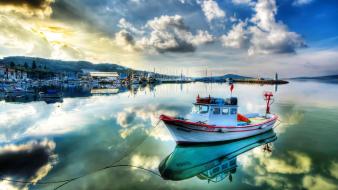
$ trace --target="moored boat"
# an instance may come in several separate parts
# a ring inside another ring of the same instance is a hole
[[[63,101],[63,93],[60,91],[56,89],[49,89],[42,92],[39,92],[39,94],[40,100],[45,101],[47,104],[60,102],[61,104]]]
[[[39,92],[40,99],[41,98],[61,98],[63,97],[63,93],[61,91],[54,89],[49,89],[44,92]]]
[[[177,144],[190,143],[202,143],[226,141],[240,139],[260,134],[268,131],[272,129],[278,118],[278,116],[270,113],[270,102],[272,95],[271,91],[264,94],[267,101],[267,106],[265,114],[252,113],[243,115],[238,113],[238,103],[237,98],[231,97],[226,99],[209,97],[203,98],[197,97],[196,102],[194,103],[192,112],[185,118],[177,117],[173,117],[165,115],[161,115],[160,118],[165,124],[168,129],[175,140]]]

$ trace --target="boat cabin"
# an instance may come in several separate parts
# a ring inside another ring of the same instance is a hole
[[[219,98],[213,98],[209,96],[209,97],[205,98],[201,98],[198,96],[192,110],[192,112],[189,116],[189,119],[195,122],[199,122],[211,125],[224,126],[237,126],[237,113],[238,111],[237,98],[233,97],[225,99]]]
[[[222,161],[217,165],[212,168],[197,175],[198,178],[204,180],[208,180],[208,182],[214,182],[216,183],[221,181],[232,174],[236,172],[237,164],[237,159],[235,156],[234,158],[228,159],[226,159]]]

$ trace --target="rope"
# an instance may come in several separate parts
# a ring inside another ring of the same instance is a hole
[[[8,179],[1,177],[0,176],[0,180],[7,181],[15,183],[26,184],[36,184],[43,185],[50,184],[54,184],[63,183],[55,188],[53,189],[55,190],[59,189],[69,183],[76,180],[93,174],[101,171],[106,170],[110,168],[125,167],[130,167],[135,168],[146,171],[154,175],[161,177],[159,174],[152,170],[148,169],[138,166],[131,165],[127,164],[123,164],[115,165],[126,157],[142,144],[144,143],[144,141],[150,136],[147,136],[136,146],[130,151],[125,153],[123,156],[109,165],[106,166],[87,173],[79,176],[62,180],[48,181],[39,181],[41,182],[32,181],[16,180]],[[155,128],[156,128],[160,122],[161,120],[159,119],[157,123],[152,127]]]

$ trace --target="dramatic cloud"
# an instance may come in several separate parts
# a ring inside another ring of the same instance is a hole
[[[154,50],[160,53],[171,52],[175,52],[179,53],[186,52],[191,52],[195,51],[196,47],[199,45],[210,43],[214,41],[214,37],[206,31],[198,30],[195,36],[190,31],[188,26],[184,22],[183,17],[179,15],[171,16],[164,15],[159,17],[149,20],[143,28],[148,30],[149,35],[141,35],[145,32],[141,32],[142,30],[136,28],[128,22],[124,20],[120,20],[120,27],[124,29],[115,34],[116,38],[115,39],[118,43],[118,44],[123,46],[127,45],[129,46],[134,45],[134,50],[149,51],[147,52]],[[133,32],[136,37],[131,36]]]
[[[294,53],[297,48],[306,47],[305,43],[299,34],[293,32],[289,32],[287,26],[280,22],[275,19],[277,13],[277,9],[275,0],[259,0],[256,4],[254,8],[255,14],[251,19],[249,25],[245,22],[239,21],[239,23],[233,26],[233,28],[229,31],[227,35],[222,36],[223,45],[227,47],[240,48],[248,46],[248,55],[261,54],[267,54],[290,53]]]
[[[0,2],[0,57],[17,55],[69,60],[84,60],[96,63],[101,62],[116,63],[135,69],[150,70],[162,68],[165,73],[172,74],[177,66],[189,67],[189,75],[198,76],[207,64],[209,69],[220,75],[226,72],[235,72],[249,75],[256,74],[252,68],[265,65],[261,72],[269,73],[277,71],[287,74],[297,72],[301,74],[309,73],[318,75],[333,74],[336,67],[333,57],[321,56],[321,60],[317,59],[318,63],[305,56],[317,56],[319,51],[326,50],[337,52],[336,41],[326,42],[327,46],[322,49],[318,50],[314,40],[322,40],[324,33],[329,35],[330,31],[314,30],[317,33],[313,35],[296,24],[297,20],[286,19],[286,12],[277,12],[278,3],[274,0],[232,0],[228,1],[204,0],[173,0],[161,2],[156,0],[100,1],[100,3],[94,1],[40,0],[5,0]],[[315,0],[291,0],[279,5],[283,7],[287,6],[296,14],[305,17],[301,12],[312,7],[306,6],[300,9],[291,5],[304,5]],[[333,13],[317,11],[305,21],[310,24],[315,16],[322,20],[327,20],[326,24],[331,25]],[[301,36],[307,37],[307,43],[312,48],[299,50],[306,45]],[[318,15],[326,15],[324,19]],[[220,48],[220,44],[224,45],[225,48]],[[291,66],[290,62],[297,63]],[[248,57],[248,55],[261,55]]]
[[[133,50],[133,46],[135,42],[134,39],[134,37],[126,30],[122,30],[120,31],[115,34],[115,40],[117,44],[118,45],[125,48],[125,49],[129,50]]]
[[[201,5],[201,7],[205,16],[209,22],[210,22],[215,19],[224,19],[225,17],[225,12],[221,9],[216,1],[212,0],[202,0]]]
[[[50,16],[52,12],[51,4],[55,1],[53,0],[1,0],[0,3],[0,12],[12,12],[19,13],[23,14],[27,16],[40,16],[38,17]]]
[[[275,18],[277,11],[276,3],[275,0],[261,0],[257,2],[255,7],[256,15],[250,20],[257,25],[256,26],[250,27],[249,30],[252,34],[252,38],[251,40],[252,46],[248,49],[249,54],[254,54],[259,53],[263,54],[276,53],[291,53],[295,52],[295,48],[304,47],[305,44],[301,37],[295,32],[289,32],[286,25],[281,22],[276,22]]]
[[[315,0],[294,0],[292,5],[296,6],[300,6],[304,5],[309,4]]]
[[[126,20],[127,19],[121,18],[119,21],[118,26],[119,28],[124,29],[135,34],[140,34],[140,35],[144,34],[144,31],[137,28],[131,23]]]
[[[149,38],[143,38],[139,43],[141,47],[145,48],[150,47],[154,47],[157,51],[161,53],[167,52],[190,52],[195,50],[195,48],[191,42],[186,39],[192,34],[188,30],[188,29],[184,22],[182,17],[178,15],[173,16],[165,16],[157,17],[152,20],[148,21],[147,25],[151,28],[151,32]]]

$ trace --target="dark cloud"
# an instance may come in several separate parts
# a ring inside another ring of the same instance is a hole
[[[54,1],[55,0],[0,0],[0,12],[8,12],[17,14],[29,17],[36,16],[41,18],[48,17],[52,14],[52,10],[51,6]]]
[[[51,6],[49,5],[55,1],[53,0],[0,0],[0,5],[6,5],[23,6],[27,6],[34,9],[46,9],[44,8]]]
[[[10,144],[0,147],[0,177],[7,180],[0,181],[0,186],[6,189],[27,189],[39,181],[46,176],[53,167],[56,161],[56,155],[54,155],[55,143],[52,141],[46,140],[41,141],[30,141],[24,144]],[[10,180],[28,181],[33,183],[19,183],[13,182]]]
[[[189,52],[193,52],[197,49],[196,48],[192,43],[176,38],[177,45],[175,46],[170,47],[166,48],[156,47],[156,50],[160,53],[171,52],[182,53]]]
[[[55,157],[53,153],[55,146],[54,142],[45,140],[40,142],[28,142],[27,144],[15,145],[8,145],[0,148],[0,173],[2,177],[9,177],[17,179],[24,179],[33,180],[42,177],[38,175],[46,175],[44,174],[39,174],[39,170],[48,165],[52,162]]]

